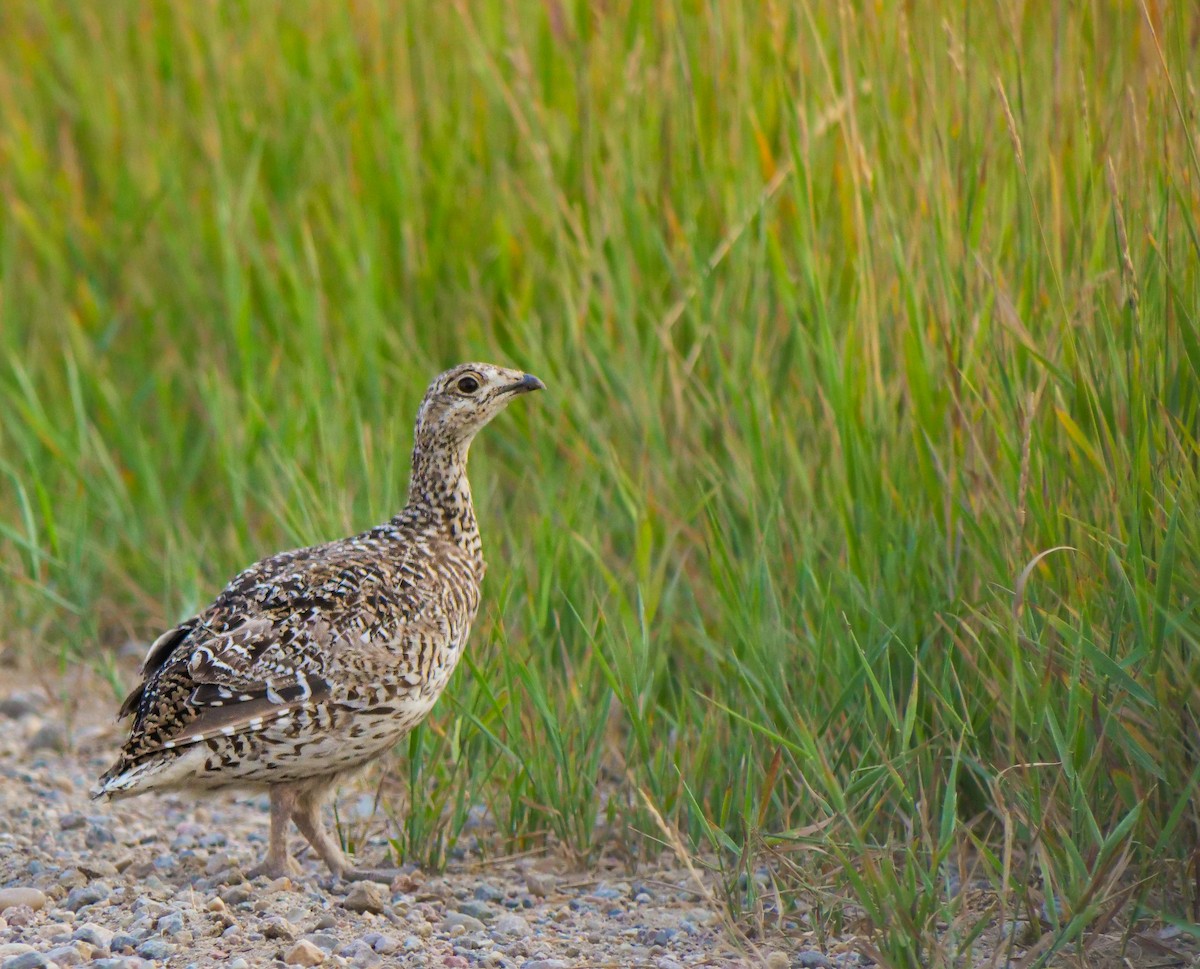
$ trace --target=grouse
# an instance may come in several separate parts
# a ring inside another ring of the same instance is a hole
[[[141,667],[142,681],[122,704],[117,718],[134,717],[117,762],[99,780],[92,797],[120,798],[153,789],[265,788],[270,794],[271,826],[268,853],[254,873],[276,878],[301,871],[286,845],[290,819],[337,878],[381,878],[377,872],[352,867],[319,818],[322,801],[340,779],[388,751],[430,712],[460,659],[479,605],[485,563],[467,475],[468,450],[474,435],[518,395],[545,388],[536,376],[483,363],[465,363],[442,373],[431,384],[418,410],[407,504],[395,518],[353,537],[274,555],[239,573],[206,609],[156,638]]]

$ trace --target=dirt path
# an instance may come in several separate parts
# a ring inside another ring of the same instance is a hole
[[[105,967],[270,965],[503,967],[543,969],[590,966],[633,967],[737,966],[858,965],[858,956],[847,952],[829,962],[816,953],[761,952],[752,957],[733,950],[714,908],[689,874],[683,870],[569,872],[552,857],[529,857],[482,865],[465,860],[441,877],[414,873],[388,886],[335,884],[313,857],[304,858],[305,876],[297,881],[247,881],[244,874],[264,851],[268,822],[264,798],[224,796],[198,801],[178,795],[148,795],[115,804],[92,803],[86,791],[109,762],[120,740],[105,690],[85,681],[68,684],[72,723],[63,704],[46,700],[46,688],[17,689],[0,702],[0,969],[89,964]],[[346,790],[339,795],[343,818],[360,804],[360,791]],[[383,841],[379,838],[364,851],[368,863],[384,861]]]

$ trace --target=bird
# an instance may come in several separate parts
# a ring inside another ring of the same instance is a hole
[[[155,638],[140,669],[141,681],[121,704],[117,720],[133,719],[115,764],[98,779],[92,798],[118,799],[152,790],[202,791],[237,788],[269,792],[270,832],[266,855],[252,873],[273,879],[303,874],[287,843],[290,820],[336,878],[390,880],[391,870],[354,867],[321,822],[321,806],[338,783],[385,753],[431,712],[461,657],[479,606],[486,565],[467,475],[468,452],[475,434],[517,397],[546,387],[530,373],[474,362],[457,365],[432,380],[417,412],[407,502],[395,517],[358,535],[270,556],[238,573],[206,608]]]

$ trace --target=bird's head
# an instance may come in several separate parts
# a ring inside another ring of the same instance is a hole
[[[530,374],[485,363],[464,363],[441,373],[430,385],[421,404],[417,417],[416,432],[418,445],[466,448],[475,434],[516,397],[535,390],[545,389],[542,381]]]

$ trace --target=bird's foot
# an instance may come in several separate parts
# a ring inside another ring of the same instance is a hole
[[[272,858],[268,856],[263,862],[251,869],[246,874],[248,879],[253,879],[260,876],[273,880],[283,877],[295,879],[303,875],[303,869],[297,861],[289,855],[282,858]]]

